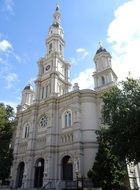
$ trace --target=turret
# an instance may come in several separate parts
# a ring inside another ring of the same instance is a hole
[[[115,73],[112,68],[111,61],[111,56],[109,52],[100,44],[100,46],[98,50],[97,50],[95,55],[94,58],[95,66],[96,70],[93,74],[94,81],[95,85],[95,90],[98,91],[106,89],[110,87],[116,83],[117,79],[117,77]]]
[[[34,95],[33,86],[32,88],[31,84],[29,84],[26,86],[25,87],[22,92],[22,96],[21,105],[23,108],[27,108],[29,106],[33,103]]]

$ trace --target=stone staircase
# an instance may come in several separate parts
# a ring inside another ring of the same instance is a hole
[[[38,189],[39,188],[11,188],[8,186],[0,186],[0,190],[38,190]],[[41,189],[40,187],[39,190],[42,190]]]
[[[61,190],[65,189],[70,190],[76,190],[77,188],[80,189],[84,188],[89,189],[93,189],[92,186],[92,181],[87,180],[88,179],[81,179],[79,180],[81,181],[75,180],[76,181],[68,180],[53,180],[49,179],[49,180],[45,185],[40,188],[31,188],[33,187],[29,188],[11,188],[8,186],[0,186],[0,190]]]

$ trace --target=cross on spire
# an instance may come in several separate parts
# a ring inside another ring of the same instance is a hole
[[[103,47],[103,42],[101,41],[99,41],[99,48]]]
[[[60,24],[60,18],[61,14],[60,13],[59,4],[57,2],[56,7],[53,17],[54,17],[54,24]]]

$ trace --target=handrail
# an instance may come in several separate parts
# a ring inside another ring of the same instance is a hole
[[[50,184],[50,188],[51,186],[52,181],[48,181],[44,186],[39,189],[41,190],[45,190],[48,185]]]

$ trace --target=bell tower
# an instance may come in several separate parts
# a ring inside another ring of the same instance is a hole
[[[115,73],[112,68],[111,61],[111,56],[109,52],[100,44],[100,46],[98,50],[97,50],[95,55],[94,58],[95,66],[96,70],[93,74],[94,81],[95,85],[95,90],[97,91],[101,91],[111,87],[112,86],[117,82],[117,77]]]
[[[69,76],[68,76],[70,65],[64,58],[64,48],[65,44],[64,39],[64,33],[63,29],[60,24],[61,22],[60,17],[61,19],[61,15],[58,4],[53,15],[53,22],[49,29],[47,38],[46,43],[47,52],[46,52],[45,56],[38,61],[38,69],[39,67],[38,77],[36,81],[35,80],[36,86],[36,99],[38,100],[42,100],[52,96],[59,96],[64,94],[67,93],[71,85],[69,81]]]
[[[61,14],[59,10],[59,6],[57,4],[56,9],[53,15],[53,23],[50,27],[48,33],[48,37],[46,41],[47,53],[48,56],[55,52],[57,52],[61,58],[64,58],[64,43],[65,45],[64,38],[64,33],[63,29],[60,25],[60,22]]]

